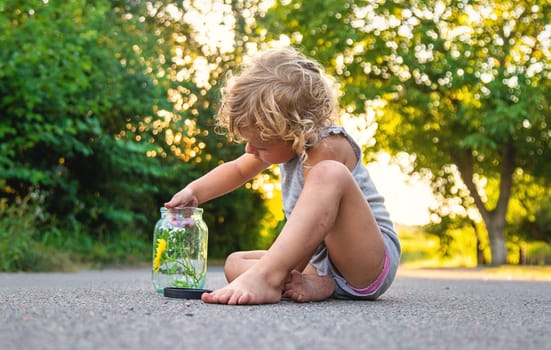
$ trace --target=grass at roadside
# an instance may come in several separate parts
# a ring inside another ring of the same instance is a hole
[[[504,280],[519,281],[551,281],[551,266],[536,266],[518,265],[488,266],[468,268],[464,267],[457,268],[435,267],[437,268],[417,267],[414,265],[405,263],[399,269],[398,275],[402,277],[425,278],[460,279]]]
[[[399,233],[402,245],[402,264],[398,274],[405,277],[447,278],[460,279],[515,280],[532,280],[551,281],[551,265],[517,265],[485,266],[477,267],[475,242],[466,239],[451,246],[448,257],[443,257],[440,251],[440,243],[438,237],[424,233],[421,227],[401,227]]]

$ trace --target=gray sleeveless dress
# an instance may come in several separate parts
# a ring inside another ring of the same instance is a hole
[[[401,249],[399,239],[384,203],[384,198],[378,192],[363,162],[361,149],[344,128],[337,126],[331,126],[322,131],[321,137],[325,138],[332,134],[340,134],[346,137],[352,146],[358,161],[352,172],[354,178],[360,187],[372,211],[384,239],[386,251],[386,259],[383,271],[377,280],[370,286],[361,290],[354,288],[348,284],[331,262],[328,256],[327,251],[323,243],[319,247],[309,262],[316,268],[319,275],[328,275],[334,278],[336,286],[334,297],[356,299],[375,299],[385,292],[393,281],[400,261]],[[285,163],[280,164],[283,202],[283,207],[286,217],[289,217],[300,195],[304,185],[304,175],[302,165],[298,156]]]

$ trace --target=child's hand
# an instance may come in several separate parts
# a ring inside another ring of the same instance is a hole
[[[169,202],[164,203],[164,207],[169,208],[173,208],[182,206],[191,207],[198,207],[199,203],[198,199],[190,188],[186,187],[178,192],[173,196]]]

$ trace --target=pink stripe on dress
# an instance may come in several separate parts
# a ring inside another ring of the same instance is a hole
[[[383,269],[377,279],[367,287],[361,289],[352,287],[351,285],[347,283],[350,287],[350,288],[356,292],[361,295],[369,295],[375,292],[383,283],[389,271],[390,263],[388,253],[385,246],[385,260]]]

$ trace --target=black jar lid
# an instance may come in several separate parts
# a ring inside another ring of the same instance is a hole
[[[166,287],[164,290],[164,296],[169,298],[192,299],[201,299],[201,295],[204,293],[209,293],[213,291],[206,289],[184,288]]]

